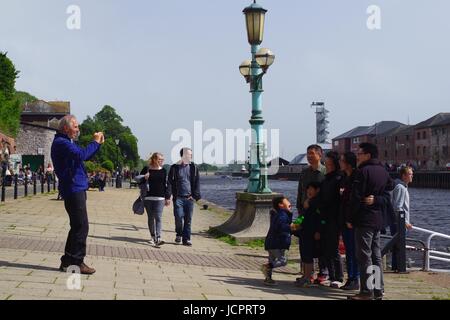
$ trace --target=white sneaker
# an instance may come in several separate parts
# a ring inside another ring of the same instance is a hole
[[[341,282],[337,281],[333,281],[332,283],[331,281],[330,287],[335,288],[340,288],[343,284]]]
[[[155,242],[153,238],[148,241],[151,246],[154,246],[155,244]]]

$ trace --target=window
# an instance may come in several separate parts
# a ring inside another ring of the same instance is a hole
[[[387,137],[385,137],[384,141],[385,139],[385,144],[387,144],[387,140],[388,142]]]
[[[399,137],[395,136],[395,142],[398,142],[398,138]]]
[[[385,158],[389,157],[388,156],[388,152],[389,151],[385,150]]]
[[[409,141],[409,135],[406,135],[406,141]]]
[[[334,141],[334,145],[337,146],[339,146],[339,141]]]
[[[418,145],[417,150],[417,156],[420,155],[420,148]]]
[[[356,143],[354,144],[359,143],[360,140],[359,137],[357,138],[353,138],[353,143]]]
[[[407,148],[406,151],[406,156],[410,157],[409,156],[409,148]]]
[[[420,136],[421,138],[420,133],[420,132],[417,132],[417,139],[420,140]]]
[[[426,153],[426,148],[424,145],[423,150],[423,154],[425,157]]]
[[[426,131],[423,131],[422,136],[423,139],[426,139]]]
[[[442,152],[444,156],[447,156],[448,154],[448,146],[443,146],[442,148]]]
[[[398,155],[398,151],[396,149],[395,151],[395,157],[399,156]]]

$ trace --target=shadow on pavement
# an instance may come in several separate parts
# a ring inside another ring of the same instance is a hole
[[[5,261],[0,261],[0,267],[5,267],[20,268],[37,270],[46,271],[58,271],[59,273],[59,268],[43,266],[38,265],[24,264],[16,263],[12,263]]]
[[[265,292],[270,293],[283,295],[284,294],[288,294],[304,296],[305,300],[309,297],[316,299],[318,298],[327,299],[346,300],[348,295],[352,295],[357,292],[346,292],[342,290],[323,286],[315,285],[308,288],[300,288],[295,286],[294,283],[295,277],[292,281],[284,280],[277,280],[275,275],[273,277],[277,284],[273,286],[266,286],[263,281],[263,279],[256,279],[231,276],[209,275],[212,281],[219,281],[225,284],[239,285],[249,289],[258,289]]]

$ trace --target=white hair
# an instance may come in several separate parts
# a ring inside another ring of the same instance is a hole
[[[67,127],[71,128],[72,126],[73,120],[76,120],[76,117],[72,115],[66,115],[60,120],[58,128],[58,131],[65,133],[66,131],[66,127]]]

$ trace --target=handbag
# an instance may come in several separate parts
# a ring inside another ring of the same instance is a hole
[[[134,214],[140,215],[144,215],[143,214],[145,210],[144,206],[144,202],[141,197],[138,197],[134,202],[132,206],[132,211],[133,209]]]

